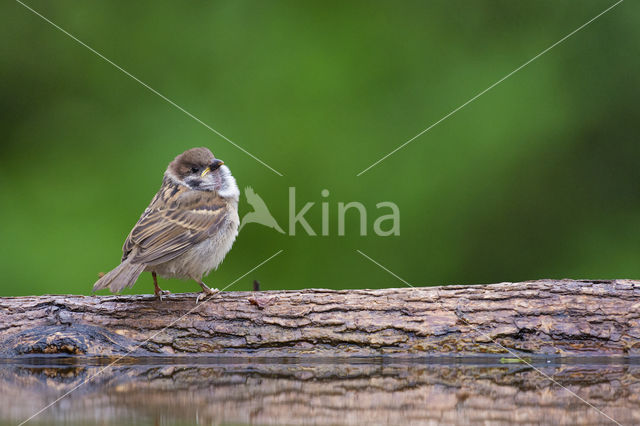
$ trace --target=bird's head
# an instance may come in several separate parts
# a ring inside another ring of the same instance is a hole
[[[232,196],[238,192],[236,182],[227,166],[225,166],[223,161],[215,158],[208,148],[201,147],[190,149],[177,156],[169,165],[165,174],[175,182],[189,187],[192,189],[202,191],[217,191],[222,197]]]

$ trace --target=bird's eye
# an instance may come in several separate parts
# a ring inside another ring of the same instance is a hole
[[[192,174],[193,172],[194,174],[199,172],[199,168],[195,167],[192,167],[191,170]]]

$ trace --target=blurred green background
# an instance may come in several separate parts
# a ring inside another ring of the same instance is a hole
[[[292,237],[253,223],[246,226],[219,270],[204,281],[221,289],[282,248],[284,252],[228,289],[250,289],[253,278],[261,281],[263,289],[399,287],[402,283],[356,252],[357,248],[414,285],[486,283],[544,278],[640,278],[640,144],[638,137],[640,86],[640,6],[626,1],[360,177],[356,174],[611,5],[613,1],[506,1],[300,2],[296,1],[148,2],[30,1],[26,3],[285,175],[272,172],[12,0],[0,4],[0,71],[2,140],[0,162],[0,296],[90,292],[98,273],[117,265],[125,237],[159,187],[166,166],[178,153],[193,146],[207,146],[228,164],[242,189],[252,185],[284,229],[288,228],[288,187],[296,187],[298,208],[308,201],[316,203],[305,217],[318,234],[321,227],[321,201],[329,202],[331,236],[307,236],[300,226]],[[379,237],[371,232],[379,201],[394,201],[401,210],[401,236]],[[368,236],[360,236],[357,217],[351,211],[344,236],[337,236],[337,202],[361,201],[368,209]],[[196,283],[172,281],[161,286],[175,292],[199,290]],[[152,278],[145,272],[132,292],[151,293]],[[242,196],[240,215],[251,210]]]

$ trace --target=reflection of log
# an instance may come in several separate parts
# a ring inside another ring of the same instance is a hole
[[[235,423],[276,424],[423,424],[430,422],[444,424],[607,424],[607,418],[537,372],[519,365],[460,365],[407,363],[349,364],[272,364],[249,361],[245,364],[189,365],[115,365],[74,391],[61,402],[48,409],[39,420],[80,424],[99,422],[112,424]],[[625,365],[568,365],[548,364],[539,368],[622,424],[638,424],[640,420],[640,367]],[[101,370],[96,366],[54,366],[44,367],[4,365],[0,367],[0,421],[20,422]]]
[[[533,355],[640,355],[640,282],[627,280],[599,281],[548,280],[520,283],[507,283],[483,286],[458,286],[372,290],[320,290],[257,292],[226,292],[196,306],[194,294],[171,295],[159,302],[151,296],[51,296],[0,298],[0,356],[13,357],[28,354],[45,354],[116,355],[131,352],[131,356],[190,354],[258,355],[263,356],[340,356],[399,355],[504,353],[494,342]]]

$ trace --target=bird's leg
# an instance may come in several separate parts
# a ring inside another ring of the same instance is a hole
[[[156,296],[159,300],[162,300],[162,296],[170,294],[170,291],[164,290],[161,289],[158,285],[156,272],[152,272],[152,275],[154,283],[154,292]]]
[[[218,294],[219,290],[215,288],[213,289],[209,288],[201,279],[194,279],[201,287],[203,291],[199,294],[196,300],[196,304],[199,302],[200,298],[204,296],[205,297],[209,295],[213,295]]]

